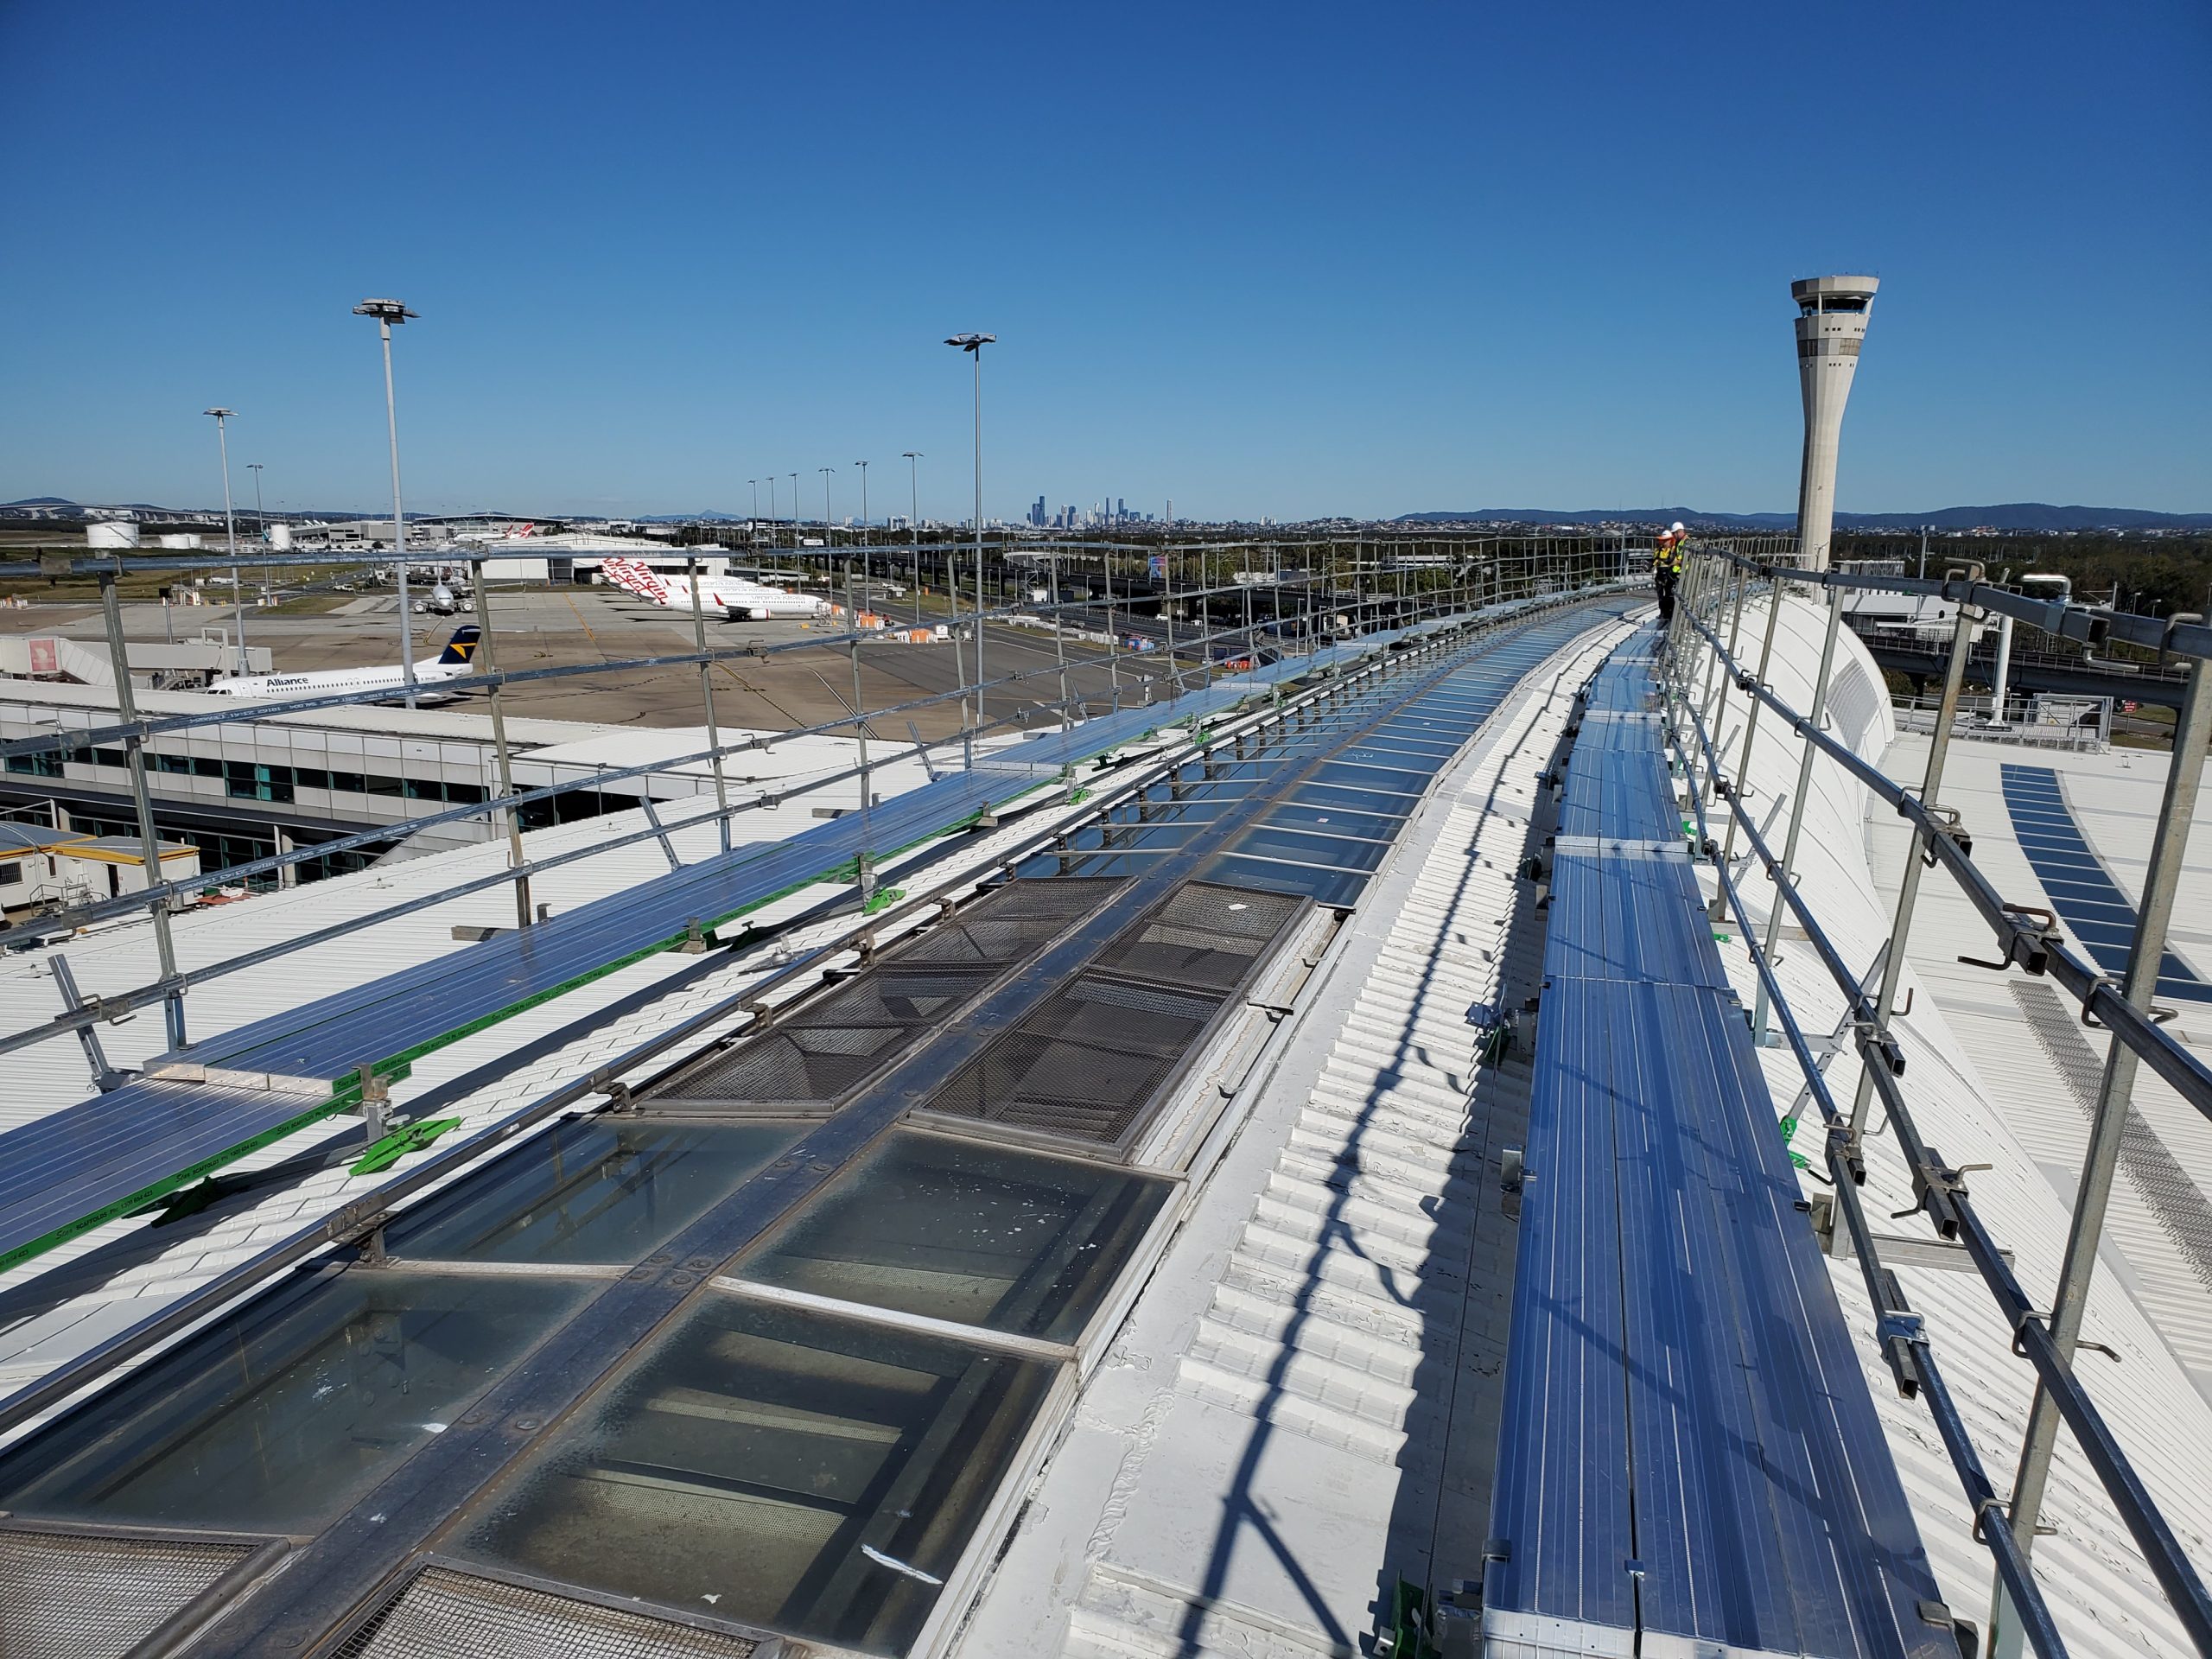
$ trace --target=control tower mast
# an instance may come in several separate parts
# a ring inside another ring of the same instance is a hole
[[[1791,292],[1799,307],[1796,335],[1805,426],[1798,514],[1801,564],[1808,569],[1828,568],[1840,427],[1866,329],[1870,306],[1879,280],[1867,276],[1831,276],[1794,281]]]

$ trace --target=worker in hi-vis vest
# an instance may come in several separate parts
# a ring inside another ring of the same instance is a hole
[[[1681,573],[1687,536],[1684,525],[1679,520],[1658,537],[1655,548],[1654,573],[1660,623],[1663,626],[1670,623],[1674,612],[1677,583]]]

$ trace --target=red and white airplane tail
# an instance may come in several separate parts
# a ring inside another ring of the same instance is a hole
[[[674,597],[660,576],[641,561],[624,558],[607,558],[601,563],[601,572],[608,581],[658,605],[669,606],[674,604]]]

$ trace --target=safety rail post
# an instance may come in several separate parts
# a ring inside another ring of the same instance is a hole
[[[2212,1599],[2182,1545],[2066,1357],[2061,1355],[1955,1170],[1942,1166],[1920,1134],[1897,1077],[1880,1059],[1880,1042],[1870,1022],[1861,1020],[1857,1042],[1868,1072],[1877,1079],[1904,1166],[1913,1172],[1921,1209],[1943,1237],[1956,1237],[2016,1335],[2015,1350],[2029,1361],[2042,1385],[2064,1395],[2058,1402],[2113,1508],[2131,1535],[2197,1651],[2212,1659]],[[1806,901],[1792,889],[1783,890],[1832,979],[1855,1008],[1864,1002],[1853,973],[1827,941]],[[1832,1122],[1829,1149],[1840,1190],[1855,1185],[1858,1148],[1853,1137]],[[1744,818],[1746,836],[1770,874],[1777,864],[1739,799],[1730,807]],[[1993,1498],[1976,1503],[1984,1542],[1993,1537],[1989,1520],[2002,1508]],[[1709,766],[1716,763],[1713,740],[1700,721],[1695,733]],[[2032,1592],[2032,1581],[2018,1580],[2022,1594]]]
[[[1713,726],[1717,736],[1720,735],[1719,717],[1726,706],[1728,673],[1716,653],[1710,664],[1709,692],[1700,699],[1707,722]],[[1732,569],[1737,579],[1732,585],[1726,653],[1732,660],[1735,658],[1740,636],[1740,624],[1751,574],[1748,570]],[[1700,800],[1710,802],[1713,798],[1717,773],[1714,769],[1720,757],[1716,753],[1712,758],[1700,791]]]
[[[1921,1315],[1913,1310],[1896,1277],[1885,1270],[1850,1162],[1841,1113],[1776,976],[1770,948],[1751,944],[1750,951],[1762,1000],[1771,991],[1772,1003],[1809,1093],[1827,1129],[1822,1149],[1834,1196],[1835,1231],[1851,1239],[1865,1292],[1876,1319],[1875,1343],[1904,1397],[1918,1396],[1927,1406],[1974,1517],[1970,1535],[1993,1554],[1995,1580],[2027,1610],[2023,1622],[2038,1659],[2065,1659],[2066,1647],[2027,1561],[2009,1529],[1992,1522],[1993,1511],[2001,1505],[1938,1364]],[[1723,859],[1716,863],[1717,887],[1749,943],[1753,934],[1741,891]],[[1730,822],[1745,821],[1755,858],[1768,852],[1742,801],[1731,801]],[[1704,805],[1693,801],[1701,844],[1710,838]],[[1687,770],[1691,760],[1678,732],[1669,734]]]
[[[488,709],[493,738],[499,793],[504,804],[501,810],[509,845],[510,868],[515,871],[514,893],[518,928],[527,928],[533,923],[530,877],[523,844],[519,810],[512,804],[515,791],[503,706],[501,684],[495,679],[489,691]],[[477,652],[485,673],[497,675],[492,609],[481,559],[470,560],[472,593],[480,623]]]
[[[1875,1039],[1886,1041],[1906,967],[1910,931],[1913,921],[1921,872],[1932,834],[1923,821],[1916,821],[1901,878],[1881,987],[1875,1006]],[[1924,813],[1935,811],[1964,677],[1977,613],[1961,600],[1957,611],[1942,701],[1917,798]],[[1854,1096],[1849,1128],[1855,1146],[1861,1138],[1874,1087],[1872,1066],[1863,1065]],[[1964,568],[1969,582],[1979,581],[1983,568],[1978,563]]]
[[[701,688],[709,746],[714,750],[711,765],[715,790],[721,849],[725,855],[732,849],[729,808],[712,679],[713,665],[703,658],[707,649],[698,562],[696,554],[687,556],[687,574],[690,582],[696,645],[702,658],[700,665]]]
[[[142,868],[149,894],[148,911],[153,925],[160,976],[168,988],[164,1000],[166,1037],[171,1051],[183,1050],[188,1045],[183,985],[177,970],[168,896],[162,893],[160,852],[150,792],[146,776],[143,738],[134,732],[124,738],[127,766],[142,844]],[[116,571],[102,571],[98,577],[100,598],[119,716],[127,724],[137,720],[116,586]]]
[[[2212,664],[2201,658],[2192,663],[2122,988],[2126,1001],[2146,1016],[2152,1010],[2212,733]],[[2094,1108],[2058,1285],[2048,1319],[2050,1336],[2062,1357],[2070,1363],[2076,1351],[2139,1065],[2137,1052],[2115,1033],[2109,1048]],[[2039,1380],[2032,1402],[2011,1505],[2010,1525],[2022,1553],[2031,1552],[2059,1426],[2057,1404]],[[2017,1624],[2000,1584],[1993,1604],[1993,1629],[2011,1645],[1993,1651],[2018,1653]]]
[[[1769,587],[1769,613],[1755,679],[1758,685],[1766,685],[1782,605],[1782,588],[1779,581],[1773,581]],[[1742,794],[1762,706],[1758,697],[1746,689],[1748,709],[1740,756],[1731,786],[1738,793]],[[1732,859],[1738,815],[1730,813],[1720,858],[1725,867]],[[1715,893],[1713,919],[1721,919],[1723,913],[1719,893]]]
[[[1808,734],[1803,741],[1790,818],[1779,871],[1771,876],[1777,888],[1768,915],[1763,945],[1767,958],[1773,959],[1778,944],[1782,915],[1786,906],[1780,888],[1794,880],[1795,861],[1802,835],[1817,748]],[[1827,617],[1808,720],[1812,728],[1817,730],[1823,721],[1841,620],[1841,591],[1829,590]],[[1769,1008],[1766,983],[1763,978],[1756,989],[1753,1023],[1754,1042],[1758,1046],[1770,1046],[1767,1019]],[[1777,605],[1783,584],[1776,582]]]

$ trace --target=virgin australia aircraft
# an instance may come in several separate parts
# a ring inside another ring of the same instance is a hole
[[[601,561],[600,569],[608,581],[657,605],[689,610],[692,602],[692,582],[697,581],[700,605],[731,620],[753,620],[786,617],[813,618],[829,613],[832,607],[823,600],[737,577],[711,577],[656,571],[641,560],[610,556]]]

